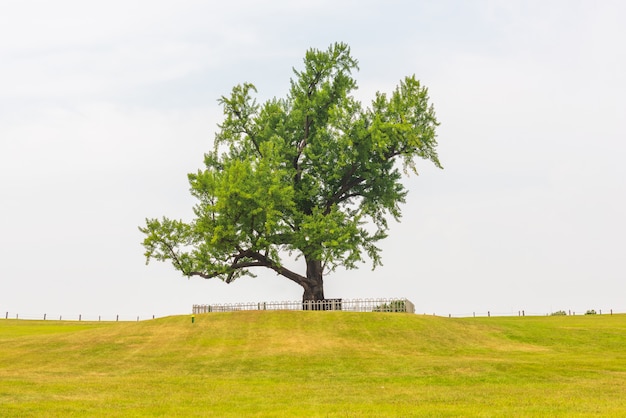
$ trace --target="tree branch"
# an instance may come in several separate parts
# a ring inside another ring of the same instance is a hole
[[[300,275],[278,264],[264,255],[258,252],[249,250],[242,251],[234,257],[233,262],[228,268],[229,271],[225,283],[231,283],[236,272],[238,270],[251,267],[264,267],[272,269],[277,273],[289,279],[302,286],[302,283],[306,282],[306,277]],[[188,276],[197,276],[208,279],[220,276],[227,273],[223,271],[216,271],[208,273],[197,271],[192,271],[187,273],[182,272]],[[238,261],[245,258],[249,259],[244,261]]]
[[[307,145],[310,133],[310,128],[313,122],[313,120],[309,117],[311,116],[307,116],[305,121],[304,132],[304,136],[298,145],[297,151],[293,161],[293,166],[296,171],[296,181],[299,181],[301,177],[301,168],[299,164],[299,160],[302,154],[304,149]]]
[[[177,256],[177,255],[172,246],[168,243],[162,240],[160,241],[166,246],[169,251],[171,255],[172,259],[181,272],[186,275],[186,274],[180,261]]]
[[[248,128],[247,125],[247,118],[246,120],[238,109],[233,108],[233,112],[237,117],[241,123],[241,125],[242,129],[240,133],[244,133],[247,135],[254,146],[257,152],[260,156],[262,156],[259,145],[256,140],[255,137]]]
[[[323,211],[324,216],[329,214],[333,205],[345,200],[350,197],[358,196],[358,193],[345,194],[352,189],[365,181],[365,178],[361,177],[353,177],[357,170],[357,166],[355,162],[348,171],[344,175],[341,180],[339,189],[330,197],[326,203],[324,213]]]
[[[276,263],[265,256],[257,252],[254,252],[252,257],[256,259],[265,266],[273,270],[277,273],[293,281],[299,285],[302,286],[303,283],[307,281],[306,277],[298,274]]]
[[[257,261],[247,261],[244,262],[233,264],[228,268],[233,270],[231,270],[226,280],[226,284],[232,282],[232,278],[235,272],[240,269],[250,267],[268,267],[264,263]],[[205,273],[197,271],[193,271],[185,274],[188,276],[198,276],[207,279],[213,278],[225,274],[225,272],[216,271],[209,273]]]

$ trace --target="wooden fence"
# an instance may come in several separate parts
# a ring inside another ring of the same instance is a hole
[[[252,310],[312,310],[316,311],[321,310],[343,311],[358,312],[398,312],[415,313],[415,307],[413,303],[406,298],[396,299],[382,299],[328,299],[317,301],[304,301],[258,302],[221,304],[213,304],[193,305],[192,313],[196,314],[214,312],[226,312]]]

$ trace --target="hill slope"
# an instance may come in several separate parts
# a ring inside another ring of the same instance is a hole
[[[200,314],[193,325],[188,315],[135,323],[86,323],[0,320],[0,407],[2,416],[410,416],[621,416],[626,409],[626,315],[600,316],[453,319],[402,314],[329,312],[252,312]]]

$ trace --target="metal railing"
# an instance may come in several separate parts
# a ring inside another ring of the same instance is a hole
[[[374,312],[396,312],[415,313],[415,307],[413,303],[405,298],[394,298],[390,299],[378,298],[376,299],[329,299],[314,301],[286,301],[237,303],[193,305],[192,313],[196,314],[214,312],[224,312],[258,310],[302,310],[325,311]]]

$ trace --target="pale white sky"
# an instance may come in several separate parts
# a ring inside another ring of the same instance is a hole
[[[402,222],[393,226],[383,246],[383,267],[372,271],[369,264],[356,271],[340,270],[325,279],[327,297],[407,297],[419,312],[456,315],[490,311],[544,313],[561,309],[582,312],[588,309],[626,311],[626,104],[626,3],[615,1],[271,1],[70,1],[3,0],[0,4],[0,313],[141,317],[188,313],[194,303],[300,300],[300,287],[268,271],[227,285],[217,280],[185,279],[167,263],[145,265],[138,227],[146,217],[190,218],[193,201],[189,195],[186,174],[201,168],[203,152],[209,149],[221,114],[216,100],[238,83],[248,81],[257,85],[260,99],[286,95],[292,73],[309,47],[324,49],[335,41],[348,42],[360,64],[358,97],[367,103],[376,91],[390,91],[404,75],[415,74],[428,88],[440,122],[439,151],[444,171],[420,164],[421,176],[406,178],[409,194]]]

